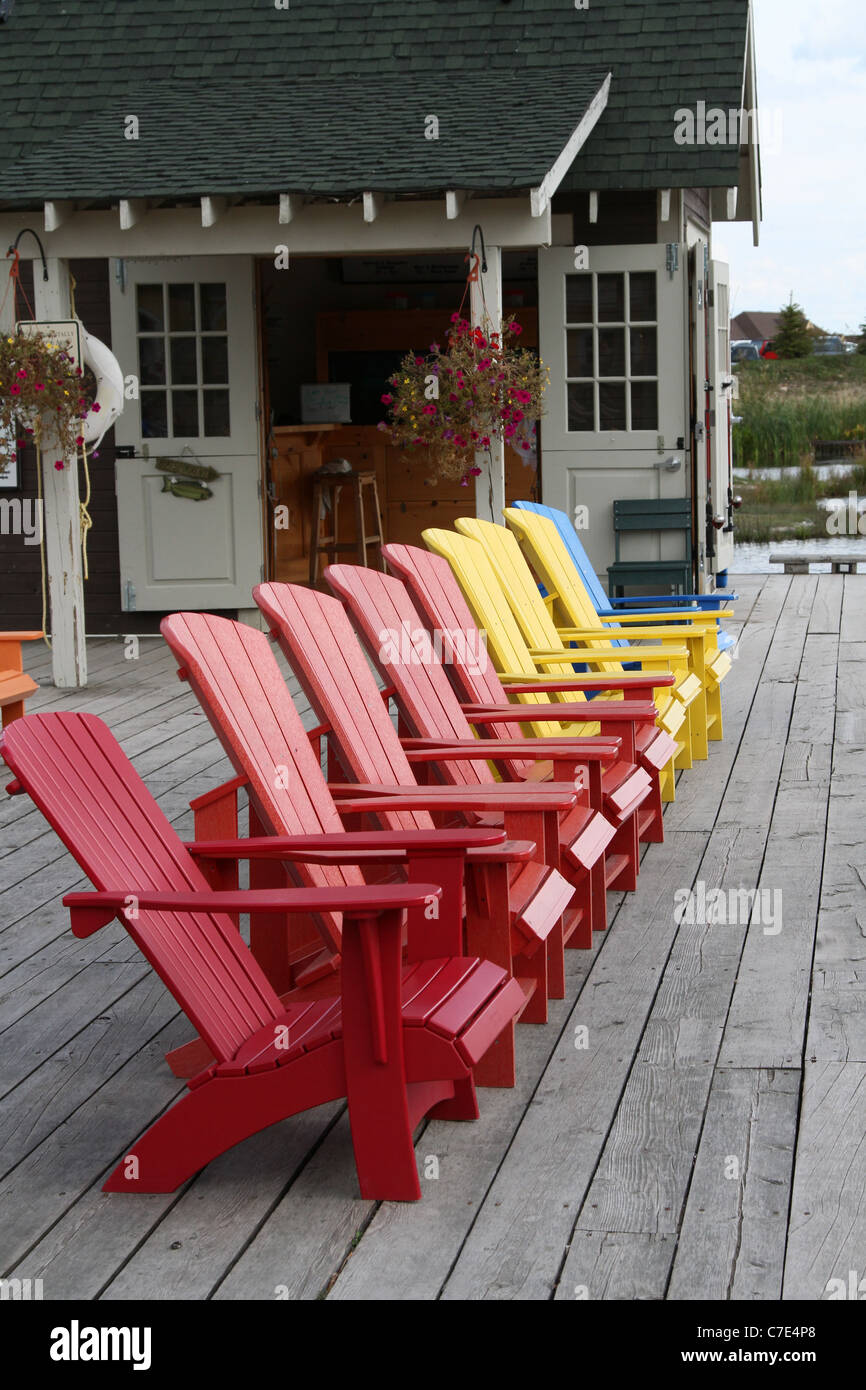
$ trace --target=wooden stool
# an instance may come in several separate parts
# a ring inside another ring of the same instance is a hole
[[[365,471],[319,476],[314,479],[309,581],[312,586],[318,582],[319,556],[324,552],[332,561],[339,552],[354,551],[360,565],[367,567],[367,547],[371,544],[381,545],[384,539],[383,535],[375,471]],[[338,513],[341,490],[346,486],[352,487],[355,517],[355,541],[340,542]],[[365,512],[365,489],[371,490],[375,516],[375,531],[368,534]],[[321,527],[324,519],[326,497],[331,509],[331,535],[321,536]],[[377,562],[381,568],[381,556]]]

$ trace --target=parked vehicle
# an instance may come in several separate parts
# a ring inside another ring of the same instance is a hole
[[[846,351],[846,346],[840,336],[834,335],[829,335],[824,337],[816,338],[813,350],[816,355],[843,355]]]
[[[738,340],[731,343],[731,362],[734,364],[744,361],[758,361],[760,355],[756,344],[751,340]]]

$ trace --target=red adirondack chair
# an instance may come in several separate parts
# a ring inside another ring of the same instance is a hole
[[[476,738],[406,754],[358,640],[341,602],[326,595],[293,585],[258,585],[253,593],[338,754],[344,772],[368,787],[376,780],[381,787],[415,781],[414,768],[447,757],[485,766],[488,752]],[[425,784],[424,791],[438,806],[443,795],[451,798],[451,810],[476,819],[475,796],[491,797],[487,812],[497,803],[497,815],[504,813],[508,836],[521,834],[535,840],[547,865],[567,875],[576,892],[575,901],[548,940],[548,995],[564,997],[564,943],[571,938],[574,944],[590,945],[592,924],[592,873],[596,864],[604,864],[604,849],[614,833],[612,827],[588,805],[588,790],[581,788],[579,805],[574,796],[576,762],[572,744],[562,761],[569,796],[561,809],[547,809],[535,799],[540,787],[497,783],[491,775],[485,781],[453,787]],[[586,756],[601,762],[618,756],[618,740],[594,740]]]
[[[189,1092],[153,1124],[118,1164],[103,1190],[139,1193],[172,1191],[222,1152],[272,1123],[314,1106],[347,1096],[361,1195],[372,1199],[417,1200],[421,1194],[411,1135],[424,1113],[465,1120],[478,1115],[471,1069],[522,1005],[523,995],[504,970],[486,961],[461,956],[458,938],[442,954],[443,932],[431,933],[438,955],[431,958],[423,933],[411,937],[410,963],[401,963],[401,940],[406,910],[437,900],[441,890],[434,883],[234,892],[213,891],[195,859],[195,848],[183,845],[103,722],[93,715],[58,713],[28,716],[4,730],[0,750],[16,779],[7,790],[27,791],[97,889],[66,895],[74,934],[85,938],[117,917],[211,1048],[215,1061],[189,1082]],[[254,909],[259,913],[342,913],[342,965],[339,998],[283,1004],[238,934],[230,914]],[[286,856],[333,852],[334,836],[285,837],[280,848]],[[248,858],[256,849],[249,841],[234,845],[234,854]],[[352,836],[341,836],[342,853],[353,853]]]
[[[472,730],[433,644],[422,642],[422,660],[413,660],[411,651],[402,651],[404,634],[425,635],[424,622],[401,580],[349,565],[333,565],[325,573],[330,586],[347,605],[356,626],[386,685],[392,688],[407,731],[416,736],[407,746],[434,749],[445,740],[470,740],[477,747]],[[603,730],[622,739],[623,754],[603,770],[600,761],[588,764],[590,802],[617,829],[606,853],[603,875],[599,864],[599,904],[604,902],[603,886],[628,890],[635,888],[639,866],[638,815],[652,788],[648,774],[634,763],[634,721],[653,717],[653,707],[645,702],[614,702],[601,712]],[[508,779],[522,781],[549,774],[551,741],[523,738],[517,724],[506,738],[511,756],[499,760]],[[475,778],[488,784],[494,779],[486,763],[476,762],[468,764],[441,763],[442,775],[448,782],[465,783]],[[577,736],[569,745],[576,754],[590,746],[592,741]],[[486,654],[483,649],[472,657],[472,664],[481,665]],[[486,751],[493,756],[501,749],[486,741]]]
[[[340,813],[375,816],[388,832],[426,838],[405,857],[410,875],[443,884],[446,899],[442,911],[449,938],[460,936],[466,873],[466,951],[496,962],[520,980],[527,1022],[546,1018],[545,940],[554,930],[574,891],[564,877],[533,860],[535,843],[522,837],[488,847],[471,847],[474,830],[455,832],[469,837],[469,848],[459,854],[453,831],[436,830],[428,808],[435,802],[440,811],[453,811],[467,800],[450,789],[418,788],[410,778],[397,795],[366,794],[355,786],[350,797],[335,803],[265,634],[240,623],[202,613],[181,613],[162,620],[162,632],[237,772],[244,778],[254,816],[252,831],[275,835],[341,831]],[[329,950],[309,960],[308,944],[261,928],[253,915],[250,930],[251,949],[277,987],[313,985],[339,964],[340,926],[332,917],[317,924]],[[365,881],[358,864],[374,866],[378,857],[370,849],[366,856],[352,855],[353,864],[328,867],[301,861],[289,866],[295,881],[314,887],[338,884],[359,885]],[[512,1085],[514,1080],[513,1030],[505,1030],[480,1066],[476,1079],[483,1085]],[[280,857],[252,862],[256,885],[286,882]],[[474,798],[481,811],[502,802],[495,789],[479,789]],[[558,807],[577,800],[572,787],[564,795],[554,789],[548,804]],[[418,908],[416,930],[429,937],[432,925]],[[207,834],[214,828],[211,821],[196,828]],[[228,797],[237,796],[230,783]]]
[[[540,677],[529,682],[502,684],[491,660],[484,665],[466,662],[460,642],[453,641],[447,673],[468,719],[487,737],[512,737],[521,724],[539,716],[537,706],[510,704],[509,694],[544,693],[555,691],[594,692],[622,691],[628,700],[652,702],[654,689],[672,686],[675,678],[669,674],[600,676]],[[382,547],[389,570],[405,584],[427,630],[469,635],[478,640],[477,626],[447,560],[422,548],[390,543]],[[634,758],[651,779],[651,792],[639,814],[639,838],[646,842],[664,842],[663,811],[658,775],[676,751],[676,740],[655,724],[655,711],[649,719],[634,722]],[[558,720],[597,720],[602,706],[595,702],[551,706],[551,713]],[[498,718],[506,710],[507,720]]]

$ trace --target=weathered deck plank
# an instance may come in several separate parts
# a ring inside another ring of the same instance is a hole
[[[866,1242],[866,1063],[813,1062],[806,1060],[803,1101],[797,1149],[783,1290],[783,1298],[812,1300],[827,1297],[830,1280],[842,1280],[848,1298],[849,1271],[855,1271],[855,1289],[866,1276],[863,1256]],[[862,1299],[866,1282],[855,1296]]]
[[[743,1069],[716,1072],[713,1083],[666,1298],[676,1300],[780,1299],[801,1074],[794,1070]]]

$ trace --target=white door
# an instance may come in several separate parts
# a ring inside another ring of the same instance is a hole
[[[215,609],[250,608],[252,586],[262,578],[262,546],[256,355],[253,259],[241,257],[199,257],[152,260],[129,259],[119,264],[123,279],[111,279],[112,344],[126,377],[135,376],[139,385],[138,399],[129,400],[116,426],[116,444],[134,450],[135,457],[117,459],[116,480],[120,549],[122,605],[124,610]],[[198,501],[166,489],[167,474],[155,466],[166,458],[178,462],[178,482],[189,464],[215,468],[219,476],[207,484],[213,496]]]
[[[542,359],[550,368],[550,384],[541,425],[543,501],[575,517],[591,560],[606,588],[606,568],[615,559],[612,508],[614,499],[679,497],[689,493],[687,460],[685,247],[654,245],[589,248],[589,269],[575,269],[575,250],[558,246],[539,252],[540,345]],[[689,553],[690,537],[670,532],[659,536],[626,536],[621,553],[623,559],[679,558]]]
[[[721,529],[715,528],[714,549],[711,572],[717,574],[728,569],[734,558],[734,519],[730,498],[733,489],[731,424],[733,382],[730,357],[730,273],[727,264],[712,259],[709,264],[709,367],[708,378],[711,390],[710,419],[711,497],[714,518],[725,522]]]

